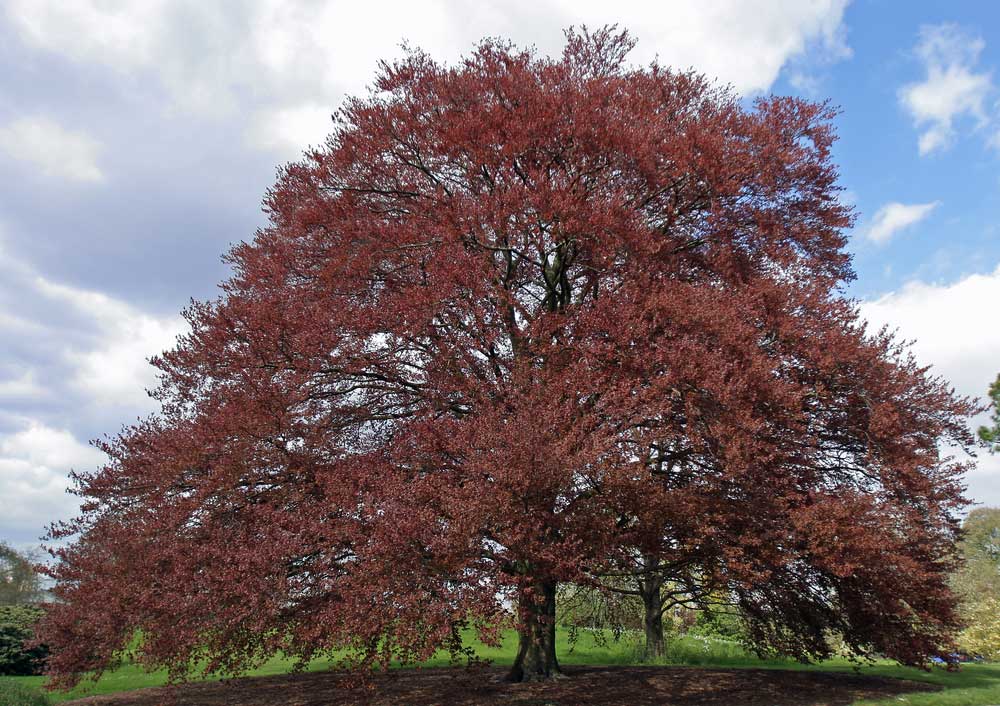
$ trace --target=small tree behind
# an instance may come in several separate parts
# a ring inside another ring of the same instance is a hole
[[[979,436],[982,441],[990,445],[990,450],[995,452],[1000,449],[1000,373],[997,378],[990,386],[988,392],[988,396],[991,402],[992,413],[990,425],[981,426],[978,431]]]
[[[963,612],[963,617],[966,621],[967,625],[958,636],[958,646],[969,654],[980,656],[990,661],[1000,661],[1000,598],[992,596],[981,596],[978,600],[967,602]]]
[[[962,526],[963,534],[959,547],[964,561],[962,568],[956,575],[953,581],[957,591],[963,599],[975,600],[981,597],[990,596],[1000,599],[1000,508],[980,507],[972,510],[965,519]]]
[[[959,545],[964,561],[962,568],[954,575],[953,584],[961,603],[961,616],[966,628],[958,635],[958,645],[971,654],[979,654],[991,660],[1000,658],[1000,578],[1000,508],[977,508],[970,512],[963,523],[963,538]]]
[[[37,572],[31,558],[15,550],[7,544],[0,542],[0,605],[14,605],[34,603],[41,600],[44,594],[41,575]]]
[[[48,651],[44,645],[31,645],[35,637],[35,626],[44,614],[42,609],[34,605],[44,597],[41,575],[36,571],[34,562],[30,556],[17,551],[7,544],[0,542],[0,674],[15,675],[37,674],[42,670]]]

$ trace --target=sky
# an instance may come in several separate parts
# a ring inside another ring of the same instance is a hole
[[[144,391],[155,379],[145,358],[169,347],[184,324],[179,312],[190,300],[214,297],[227,272],[220,255],[264,223],[260,203],[279,166],[323,139],[344,96],[365,92],[380,59],[398,58],[402,41],[454,62],[484,36],[501,36],[551,55],[561,52],[564,27],[618,23],[640,40],[630,60],[694,69],[731,86],[748,101],[769,93],[801,95],[838,106],[835,155],[846,199],[858,209],[849,244],[858,278],[846,288],[873,326],[888,325],[912,343],[915,355],[965,395],[982,396],[1000,368],[1000,74],[1000,4],[977,1],[807,0],[658,0],[654,2],[567,0],[372,2],[247,0],[227,3],[177,0],[0,0],[0,389],[0,538],[20,547],[35,547],[48,522],[73,516],[76,500],[65,493],[68,471],[95,469],[103,458],[87,441],[113,433],[155,408]],[[1000,456],[980,455],[978,468],[967,476],[968,495],[978,503],[1000,505]]]

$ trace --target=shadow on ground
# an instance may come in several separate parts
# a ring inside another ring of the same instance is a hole
[[[506,684],[498,679],[504,672],[500,668],[462,669],[421,669],[399,670],[375,676],[369,688],[345,688],[342,674],[327,672],[244,679],[148,689],[66,702],[66,706],[324,706],[354,704],[381,706],[404,704],[408,706],[502,704],[516,706],[653,706],[845,706],[860,698],[883,698],[914,691],[930,691],[937,687],[915,682],[852,674],[772,670],[732,670],[674,667],[583,667],[566,669],[568,678],[545,684]]]

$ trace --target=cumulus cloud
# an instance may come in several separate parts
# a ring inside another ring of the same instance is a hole
[[[158,317],[147,314],[126,303],[101,293],[51,282],[38,275],[34,281],[37,293],[55,303],[69,308],[85,319],[93,334],[89,345],[66,349],[63,354],[73,371],[69,383],[85,395],[92,404],[110,408],[144,408],[149,406],[144,390],[155,383],[154,370],[146,361],[149,357],[171,347],[177,336],[186,327],[182,317]]]
[[[897,202],[891,202],[884,205],[876,212],[869,227],[866,231],[866,236],[872,241],[880,245],[888,243],[896,233],[914,225],[924,219],[938,206],[939,201],[921,204],[905,204]]]
[[[65,128],[50,118],[42,116],[20,118],[0,128],[0,153],[36,167],[42,174],[82,182],[98,182],[103,180],[104,176],[97,163],[100,144],[84,132]]]
[[[69,431],[50,427],[32,420],[21,420],[19,427],[9,433],[0,436],[0,498],[15,499],[4,503],[4,511],[0,515],[0,537],[14,537],[20,545],[39,537],[47,523],[72,516],[78,505],[75,498],[66,493],[68,471],[72,469],[89,469],[99,466],[105,459],[104,453],[77,440]]]
[[[923,155],[948,147],[954,137],[956,120],[965,117],[972,117],[981,125],[987,122],[984,104],[987,96],[993,89],[991,72],[976,70],[979,56],[985,46],[984,40],[963,31],[952,23],[923,27],[920,31],[920,39],[915,50],[926,71],[926,76],[922,81],[904,86],[899,90],[899,99],[918,127],[922,129],[918,143],[919,153]]]
[[[158,317],[104,293],[53,281],[28,264],[0,248],[0,317],[0,340],[4,341],[4,354],[0,366],[0,500],[14,498],[17,502],[4,502],[0,518],[0,537],[23,545],[37,538],[49,522],[70,517],[76,508],[75,499],[65,493],[68,471],[94,469],[104,456],[84,442],[153,409],[154,405],[143,390],[155,383],[154,370],[147,362],[148,357],[169,347],[186,326],[180,316]]]
[[[505,36],[520,44],[534,44],[544,53],[560,52],[563,27],[618,23],[634,32],[640,41],[634,60],[645,62],[658,55],[661,62],[682,68],[692,67],[731,84],[744,95],[768,89],[786,64],[810,49],[835,59],[848,55],[841,21],[848,0],[772,0],[767,2],[682,0],[657,6],[638,0],[514,0],[502,3],[469,3],[464,0],[434,0],[418,3],[393,0],[376,3],[259,0],[231,5],[190,0],[122,0],[112,3],[95,0],[10,0],[5,4],[9,19],[30,46],[60,54],[78,62],[101,65],[128,75],[149,75],[160,83],[180,108],[218,116],[247,115],[246,136],[251,145],[284,152],[320,142],[329,130],[328,116],[347,93],[360,93],[372,78],[378,59],[398,56],[402,39],[446,60],[455,60],[484,36]]]
[[[332,127],[331,110],[327,107],[312,102],[308,102],[300,105],[261,110],[254,118],[247,133],[250,142],[257,147],[291,155],[301,151],[309,145],[319,145]]]
[[[177,336],[186,330],[186,323],[180,315],[160,316],[142,311],[129,303],[100,292],[53,281],[0,246],[0,308],[9,312],[0,316],[0,338],[10,342],[0,372],[0,398],[31,391],[34,396],[44,395],[56,384],[62,393],[72,390],[84,397],[88,405],[118,412],[145,413],[152,408],[144,389],[155,384],[155,372],[146,359],[172,346]],[[58,376],[51,374],[58,368]]]
[[[875,327],[885,325],[898,330],[901,337],[913,341],[913,351],[920,363],[932,366],[932,373],[939,375],[951,383],[959,394],[983,399],[989,385],[1000,371],[1000,328],[984,320],[983,313],[1000,300],[1000,265],[991,274],[972,274],[948,285],[911,281],[899,290],[862,304],[861,313]],[[979,501],[1000,506],[1000,457],[981,454],[977,469],[967,479],[971,497]],[[974,421],[973,426],[986,422],[986,415]]]
[[[950,284],[938,284],[919,281],[908,282],[902,288],[862,305],[862,312],[868,320],[878,325],[885,324],[898,328],[905,338],[914,340],[914,350],[920,360],[933,366],[963,394],[981,397],[1000,370],[1000,328],[984,321],[983,313],[1000,300],[1000,266],[991,273],[970,275]]]

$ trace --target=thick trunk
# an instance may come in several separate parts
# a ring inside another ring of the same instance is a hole
[[[654,660],[665,655],[665,645],[663,627],[663,606],[661,594],[662,581],[655,575],[639,581],[639,590],[643,600],[644,608],[644,620],[645,642],[644,657],[649,660]]]
[[[661,611],[658,605],[659,601],[657,599],[655,608],[648,604],[646,605],[644,625],[645,633],[645,659],[656,659],[665,655],[665,644],[663,628],[663,620]]]
[[[519,597],[519,645],[516,657],[508,676],[509,681],[519,682],[549,680],[561,676],[555,650],[556,646],[556,582],[542,582],[534,585],[530,592],[523,592]]]

